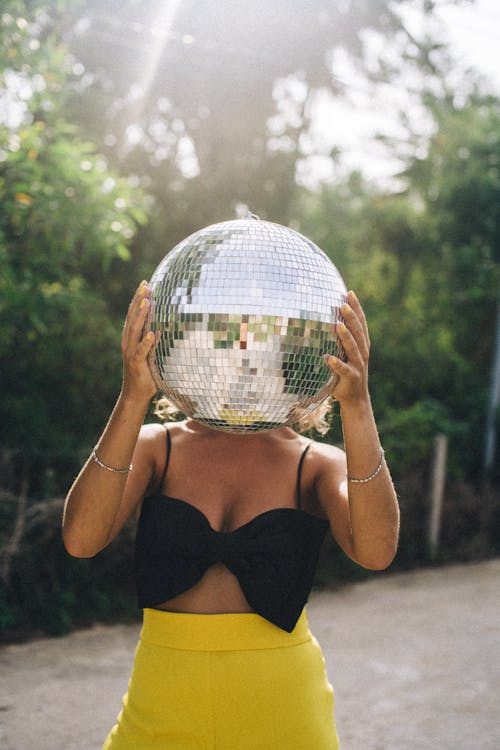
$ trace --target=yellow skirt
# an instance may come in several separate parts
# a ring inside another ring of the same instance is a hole
[[[338,750],[338,742],[333,713],[333,690],[327,679],[323,655],[318,643],[309,630],[305,608],[292,633],[287,633],[255,613],[221,614],[191,614],[145,609],[143,625],[127,692],[117,721],[104,743],[102,750],[270,750]]]

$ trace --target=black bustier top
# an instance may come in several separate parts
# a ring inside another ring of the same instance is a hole
[[[329,526],[328,521],[308,513],[300,508],[300,480],[302,464],[310,442],[301,455],[297,475],[299,508],[277,508],[263,512],[247,523],[230,532],[220,532],[213,529],[205,515],[190,503],[158,493],[144,497],[137,529],[135,549],[136,579],[139,607],[154,607],[186,591],[196,584],[211,565],[220,561],[236,576],[250,607],[257,613],[287,632],[292,631],[309,596],[323,539]],[[162,486],[170,455],[171,443],[170,433],[167,429],[167,458],[160,487]]]

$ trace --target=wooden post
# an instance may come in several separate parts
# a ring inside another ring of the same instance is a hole
[[[483,466],[486,483],[488,482],[494,464],[496,441],[496,426],[497,410],[500,403],[500,295],[497,307],[497,319],[491,381],[490,396],[487,413],[485,440],[485,446]]]
[[[429,551],[431,559],[435,558],[439,542],[441,523],[443,499],[446,473],[446,462],[447,456],[448,438],[442,434],[437,434],[434,440],[434,452],[432,468],[430,495],[430,516],[428,538]]]

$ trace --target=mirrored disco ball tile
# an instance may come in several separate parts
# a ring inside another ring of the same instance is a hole
[[[346,359],[339,343],[332,331],[332,324],[341,320],[340,308],[345,300],[346,287],[337,269],[320,248],[297,232],[273,223],[252,219],[245,219],[213,225],[191,235],[172,249],[155,270],[151,280],[153,291],[149,320],[152,329],[162,333],[159,344],[148,360],[157,386],[188,416],[215,428],[235,432],[243,432],[274,428],[295,421],[298,413],[304,415],[317,408],[334,385],[333,374],[324,364],[322,354],[327,352]]]

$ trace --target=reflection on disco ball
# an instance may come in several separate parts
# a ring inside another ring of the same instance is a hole
[[[194,233],[174,247],[157,267],[151,279],[152,302],[148,324],[162,334],[156,349],[150,354],[149,363],[156,385],[185,415],[214,428],[234,432],[253,432],[293,423],[313,410],[326,398],[335,384],[335,376],[325,364],[322,355],[327,352],[345,360],[343,351],[331,325],[341,320],[340,312],[347,290],[338,271],[322,250],[304,236],[284,226],[252,218],[217,223]]]

